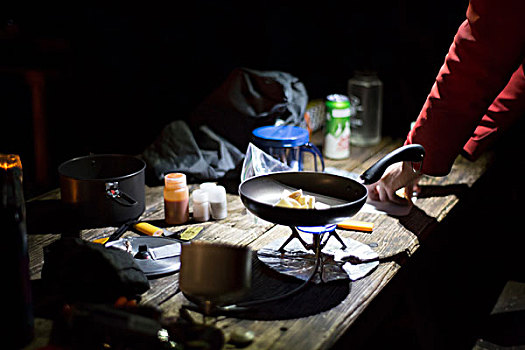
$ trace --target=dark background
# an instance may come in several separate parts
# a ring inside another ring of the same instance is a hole
[[[384,112],[383,135],[404,137],[411,122],[416,118],[447,52],[457,28],[464,19],[467,2],[402,0],[383,3],[371,1],[324,1],[308,5],[305,1],[194,1],[190,3],[172,2],[168,5],[149,3],[80,7],[76,5],[22,4],[0,11],[0,112],[2,123],[0,153],[21,153],[28,192],[35,193],[55,186],[58,179],[56,167],[65,160],[90,153],[115,153],[138,154],[153,141],[167,123],[177,119],[187,119],[192,110],[238,66],[262,70],[281,70],[292,74],[304,83],[310,99],[322,98],[331,93],[346,93],[346,83],[356,69],[375,69],[384,84]],[[30,68],[43,73],[44,79],[44,106],[49,159],[48,180],[39,183],[35,180],[31,90],[23,76]]]

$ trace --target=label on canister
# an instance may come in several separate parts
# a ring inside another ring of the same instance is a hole
[[[350,125],[351,107],[350,102],[347,96],[335,94],[327,96],[325,103],[326,105],[326,112],[325,135],[323,147],[323,153],[325,157],[333,159],[341,159],[348,158],[350,154]]]

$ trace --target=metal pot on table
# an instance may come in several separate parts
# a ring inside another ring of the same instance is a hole
[[[199,305],[205,314],[210,314],[214,307],[234,302],[251,288],[251,274],[252,252],[250,248],[245,246],[238,246],[220,243],[213,243],[202,241],[194,241],[190,243],[182,244],[181,255],[181,265],[179,281],[180,289],[189,300]]]
[[[145,162],[134,156],[114,154],[103,154],[101,155],[91,155],[72,159],[61,164],[58,169],[60,180],[61,201],[69,208],[75,217],[81,224],[98,227],[111,226],[119,226],[129,221],[138,219],[145,209]]]

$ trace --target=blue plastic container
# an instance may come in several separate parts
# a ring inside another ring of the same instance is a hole
[[[302,171],[304,164],[303,158],[305,152],[312,154],[314,158],[314,169],[318,172],[318,161],[321,165],[321,171],[324,171],[324,160],[321,153],[309,140],[309,134],[307,130],[300,127],[288,125],[282,125],[278,126],[267,126],[256,128],[252,133],[252,142],[258,147],[280,161],[286,164],[295,171]]]

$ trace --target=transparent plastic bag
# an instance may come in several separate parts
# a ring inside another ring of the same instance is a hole
[[[241,174],[241,183],[252,177],[275,172],[288,171],[294,170],[286,164],[281,162],[251,143],[249,143],[243,163]],[[261,219],[249,212],[248,213],[253,219],[253,223],[263,225],[269,224],[266,220]]]
[[[241,175],[241,182],[242,182],[252,177],[275,172],[292,171],[293,169],[286,164],[281,162],[251,143],[249,143],[243,164]]]

